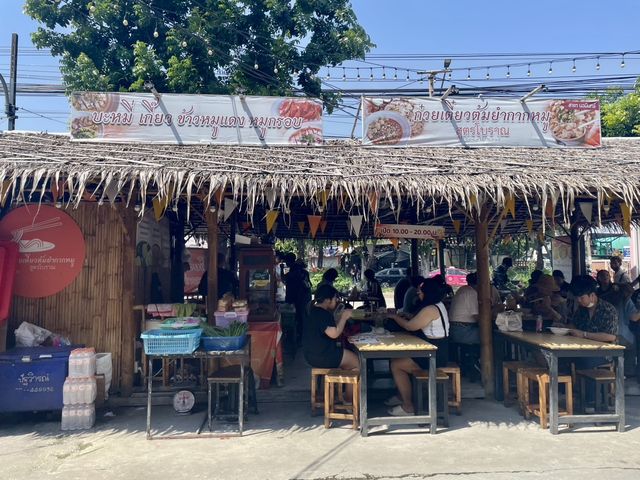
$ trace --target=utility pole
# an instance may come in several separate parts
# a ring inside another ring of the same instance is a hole
[[[449,67],[451,63],[451,59],[444,59],[444,68],[438,70],[420,71],[416,73],[423,75],[428,75],[429,89],[429,96],[430,98],[434,96],[435,84],[436,75],[441,73],[445,75],[451,71]],[[444,82],[444,76],[443,79]]]
[[[17,83],[17,70],[18,48],[18,34],[13,32],[12,37],[11,51],[10,68],[9,95],[9,108],[7,112],[8,122],[8,130],[15,130],[15,122]]]

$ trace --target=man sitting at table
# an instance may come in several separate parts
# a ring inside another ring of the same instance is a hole
[[[399,315],[392,314],[388,317],[395,320],[400,326],[437,347],[436,360],[436,365],[446,365],[448,358],[448,349],[449,321],[447,312],[442,301],[446,294],[441,282],[430,277],[421,284],[418,291],[422,307],[418,314],[409,320]],[[385,405],[392,407],[388,412],[391,416],[409,416],[415,413],[412,397],[411,375],[421,370],[429,370],[429,359],[421,357],[408,358],[398,358],[391,360],[391,370],[399,395],[395,395],[386,401]]]

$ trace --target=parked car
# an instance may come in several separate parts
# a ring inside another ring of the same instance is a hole
[[[379,271],[375,273],[375,277],[380,283],[382,287],[388,287],[395,286],[402,278],[406,277],[407,273],[407,268],[388,268]]]
[[[465,270],[453,267],[447,267],[445,273],[445,280],[447,284],[453,287],[458,287],[467,285],[466,276],[469,272]],[[435,270],[428,273],[427,277],[431,278],[441,273],[439,270]]]

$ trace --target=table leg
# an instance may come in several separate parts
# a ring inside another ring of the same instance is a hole
[[[368,435],[367,408],[367,357],[361,353],[359,354],[360,360],[360,396],[359,394],[360,410],[361,436],[365,437]]]
[[[496,401],[504,401],[503,389],[502,366],[504,359],[504,351],[505,343],[500,335],[494,335],[494,372],[495,388],[494,393]]]
[[[244,392],[245,384],[244,386],[245,375],[245,371],[244,360],[241,364],[241,377],[239,385],[239,430],[240,436],[242,436],[244,425]]]
[[[615,410],[617,415],[619,415],[618,428],[618,432],[625,432],[625,410],[624,387],[624,355],[622,354],[617,357],[616,374]]]
[[[555,435],[558,434],[559,411],[558,398],[558,357],[554,354],[548,355],[548,359],[550,374],[549,397],[550,419],[550,432]]]
[[[147,392],[148,390],[147,407],[147,418],[146,437],[148,440],[151,439],[151,420],[152,398],[153,369],[152,371],[153,362],[152,357],[149,357],[148,364],[148,385]]]
[[[431,355],[429,359],[429,390],[428,394],[430,425],[430,434],[436,434],[437,428],[437,395],[436,388],[437,384],[436,359],[435,355]],[[445,408],[448,408],[448,399],[445,399]]]

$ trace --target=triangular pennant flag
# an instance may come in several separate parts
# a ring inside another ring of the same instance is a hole
[[[368,198],[371,212],[375,215],[377,213],[379,204],[379,197],[378,192],[374,191],[369,193]]]
[[[6,200],[8,196],[8,192],[11,182],[7,180],[4,180],[2,184],[2,191],[0,201],[0,206],[4,207]]]
[[[110,201],[112,203],[114,203],[118,196],[119,192],[118,181],[116,180],[111,180],[107,186],[105,187],[104,192],[107,197]],[[167,203],[168,205],[168,200]],[[166,210],[166,205],[165,208]]]
[[[530,220],[526,220],[526,224],[529,236],[530,235],[531,235],[533,231],[533,227],[534,223],[533,220],[529,219]]]
[[[321,216],[311,215],[307,215],[310,228],[310,231],[312,238],[315,238],[318,228],[322,219],[322,217]]]
[[[506,197],[505,202],[505,209],[506,213],[511,213],[512,218],[516,219],[515,218],[516,214],[515,209],[515,197],[511,195],[510,195]]]
[[[349,241],[343,241],[342,243],[342,247],[343,253],[344,253],[348,252],[350,245]]]
[[[223,221],[227,221],[235,209],[238,205],[238,204],[239,203],[234,200],[225,197],[224,202],[224,206]]]
[[[361,230],[362,225],[363,217],[362,215],[354,215],[349,217],[351,229],[355,235],[355,236],[359,238]]]
[[[593,205],[593,203],[591,202],[578,202],[579,205],[582,213],[585,218],[590,225],[592,221]]]
[[[304,234],[305,226],[306,225],[304,221],[299,221],[298,223],[297,221],[298,227],[299,229],[301,234]]]
[[[459,220],[453,220],[453,226],[456,233],[457,234],[459,234],[460,233],[461,225],[462,222]]]
[[[153,199],[153,206],[154,214],[156,221],[160,221],[164,215],[169,202],[169,197],[159,198],[157,197]]]
[[[552,199],[548,199],[545,208],[545,214],[546,218],[551,219],[553,223],[555,217],[555,204],[553,200]]]
[[[328,223],[326,220],[321,220],[320,225],[320,229],[322,233],[324,233]]]
[[[623,218],[622,219],[622,226],[627,235],[631,236],[631,209],[629,205],[625,203],[621,203],[620,206]]]
[[[279,210],[270,210],[266,212],[266,217],[265,215],[266,221],[267,233],[270,233],[279,214]]]
[[[389,239],[389,240],[397,251],[399,244],[399,239],[395,238],[391,238],[393,239]]]

